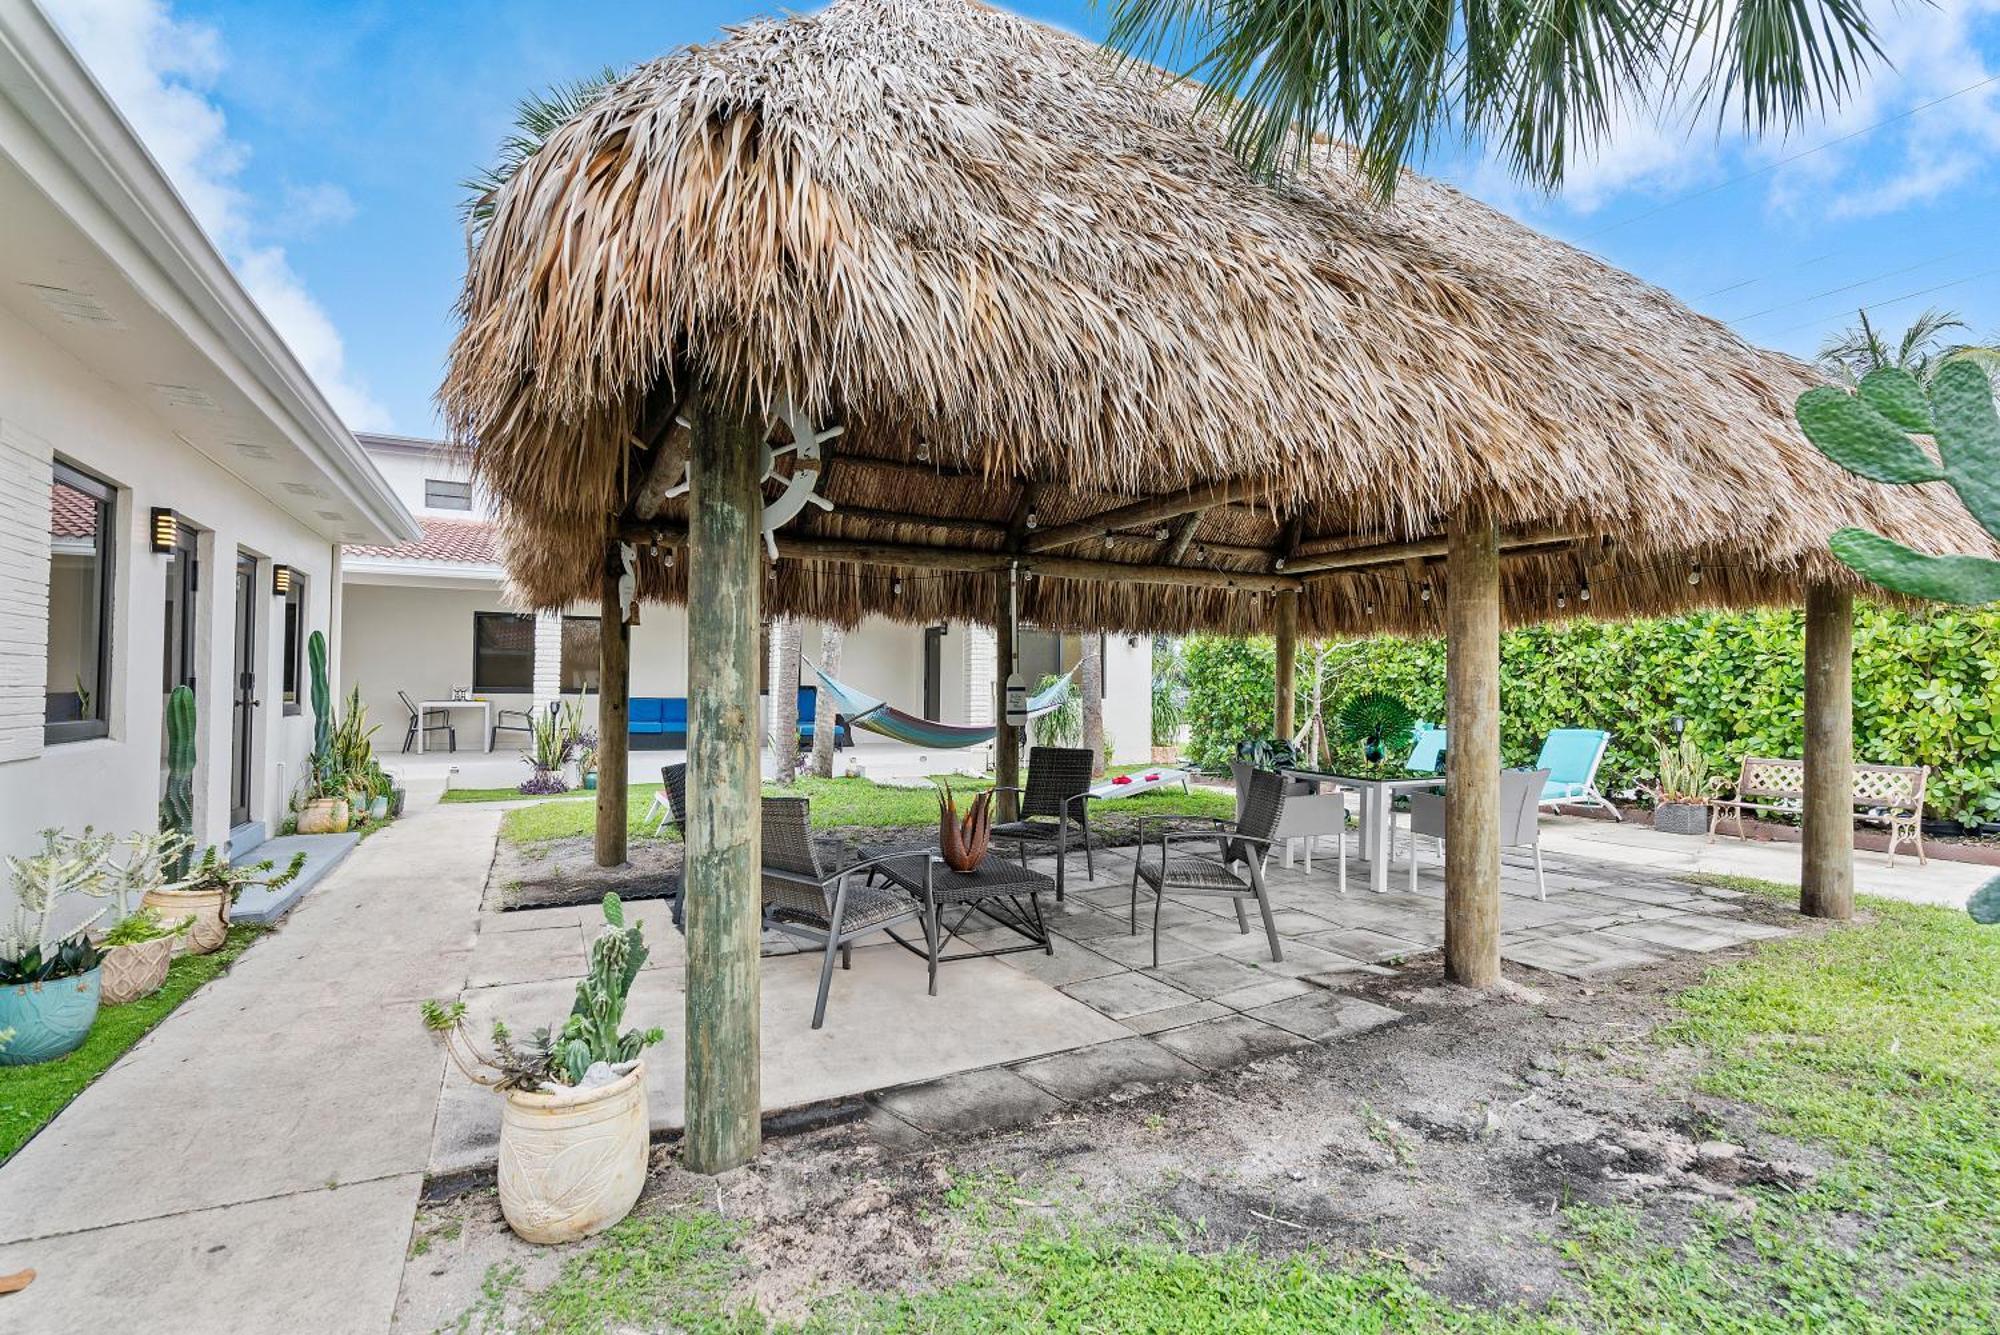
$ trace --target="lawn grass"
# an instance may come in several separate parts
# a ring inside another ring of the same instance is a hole
[[[61,1059],[25,1066],[0,1067],[0,1165],[12,1155],[141,1038],[208,981],[227,971],[231,963],[266,929],[258,927],[232,926],[223,945],[207,955],[182,955],[173,961],[166,984],[152,995],[123,1005],[102,1007],[87,1040],[77,1050]]]
[[[1698,1206],[1691,1227],[1670,1230],[1632,1208],[1572,1207],[1550,1223],[1571,1282],[1545,1312],[1460,1306],[1430,1292],[1394,1260],[1351,1263],[1308,1250],[1286,1258],[1204,1246],[1178,1221],[1111,1223],[1022,1208],[1022,1184],[961,1182],[944,1201],[975,1253],[952,1281],[890,1295],[835,1290],[820,1297],[804,1331],[951,1332],[1557,1332],[1991,1332],[2000,1326],[2000,928],[1980,928],[1962,912],[1863,897],[1868,922],[1766,943],[1748,958],[1716,967],[1682,996],[1652,1042],[1698,1056],[1700,1089],[1747,1105],[1773,1131],[1825,1154],[1823,1170],[1803,1189],[1751,1187],[1756,1208],[1746,1215]],[[686,1210],[629,1219],[540,1293],[520,1288],[519,1271],[487,1277],[497,1303],[527,1312],[526,1330],[570,1332],[647,1328],[724,1332],[772,1329],[737,1287],[749,1268],[736,1244],[750,1226]],[[1768,882],[1704,880],[1788,900],[1797,889]]]
[[[810,799],[813,827],[822,829],[932,826],[937,821],[937,797],[935,788],[885,785],[866,778],[828,778],[803,778],[787,789],[766,783],[763,790],[769,796],[801,796]],[[588,835],[594,830],[595,803],[567,797],[554,797],[504,813],[501,836],[514,844],[529,844]],[[1164,789],[1095,806],[1093,811],[1124,817],[1166,813],[1228,817],[1235,813],[1232,793],[1196,787],[1189,793]],[[652,800],[660,784],[634,784],[628,794],[628,829],[632,838],[650,838]],[[991,787],[992,779],[978,776],[947,776],[955,792],[969,794]],[[677,836],[664,829],[659,837],[670,840]]]

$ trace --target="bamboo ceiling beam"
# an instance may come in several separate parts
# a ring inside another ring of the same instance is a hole
[[[680,418],[686,403],[684,396],[671,393],[656,394],[635,436],[636,443],[651,452],[646,471],[633,495],[629,511],[634,518],[644,521],[656,518],[663,507],[667,492],[679,483],[688,462],[690,440],[689,431]]]
[[[1411,558],[1425,559],[1445,556],[1448,546],[1447,538],[1438,536],[1411,541],[1379,544],[1301,555],[1287,561],[1286,572],[1293,575],[1322,574],[1402,562]],[[1570,543],[1590,535],[1563,529],[1538,529],[1505,536],[1500,539],[1500,550],[1505,551]]]
[[[1206,514],[1207,510],[1195,510],[1181,517],[1176,523],[1158,558],[1160,564],[1171,566],[1182,564],[1195,535]]]
[[[1033,534],[1025,540],[1025,550],[1032,552],[1045,552],[1123,528],[1152,525],[1164,520],[1240,500],[1257,492],[1264,484],[1258,480],[1246,478],[1203,486],[1164,496],[1147,498]]]
[[[780,558],[976,573],[1003,572],[1017,560],[1023,571],[1043,577],[1172,585],[1230,591],[1279,592],[1303,590],[1304,580],[1288,575],[1145,564],[954,547],[901,544],[790,534],[781,530],[776,536]],[[621,533],[627,541],[685,543],[685,529],[677,525],[627,525]]]

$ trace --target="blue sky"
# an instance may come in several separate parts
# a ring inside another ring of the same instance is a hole
[[[436,428],[430,400],[453,327],[451,308],[464,259],[458,183],[490,157],[519,94],[607,66],[625,67],[772,8],[713,0],[637,3],[338,3],[326,0],[44,0],[351,427],[428,434]],[[1636,112],[1553,200],[1521,189],[1475,151],[1457,148],[1427,164],[1436,173],[1547,232],[1592,250],[1733,325],[1749,340],[1806,356],[1862,306],[1893,330],[1932,303],[1963,312],[1979,336],[2000,339],[2000,0],[1942,0],[1931,6],[1865,0],[1891,58],[1841,111],[1784,142],[1753,142]],[[1014,5],[1021,12],[1096,35],[1103,15],[1083,0]]]

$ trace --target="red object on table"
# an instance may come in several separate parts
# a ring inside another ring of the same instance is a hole
[[[1131,776],[1127,775],[1115,776],[1112,781],[1114,785],[1125,785],[1133,782]]]

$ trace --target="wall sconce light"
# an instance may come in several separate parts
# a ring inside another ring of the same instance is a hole
[[[287,565],[278,564],[273,567],[273,595],[279,597],[285,597],[289,595],[292,589],[293,579],[293,569]]]
[[[152,550],[156,553],[163,554],[172,552],[178,543],[178,516],[169,508],[153,507],[151,511],[151,536]]]

